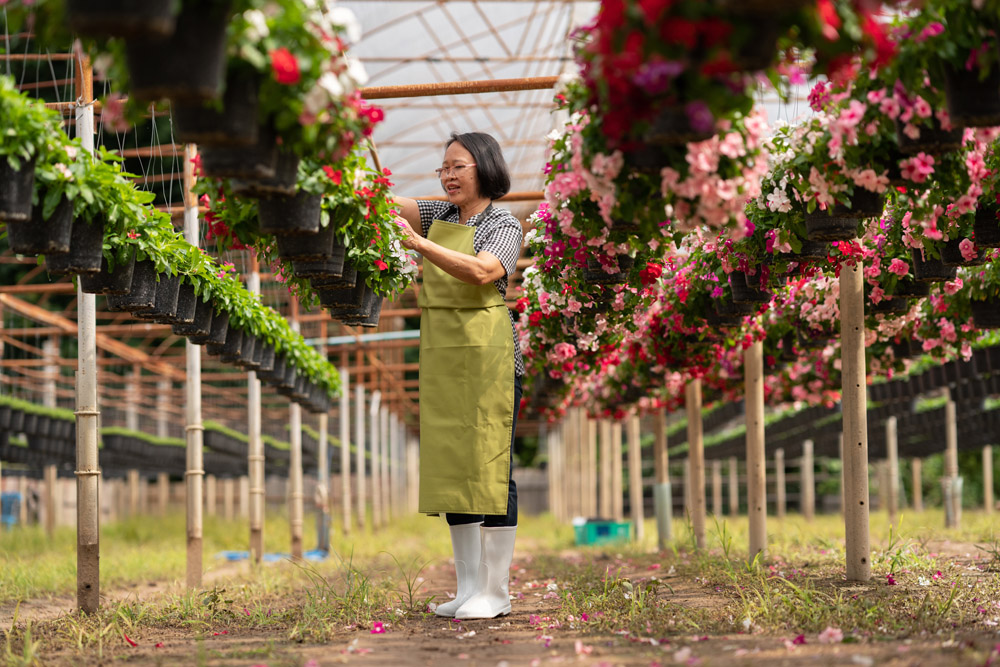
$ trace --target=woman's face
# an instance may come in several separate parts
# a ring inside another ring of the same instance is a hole
[[[472,203],[480,199],[479,181],[475,164],[472,154],[463,146],[455,140],[447,149],[442,164],[441,183],[451,203],[460,207],[464,204]]]

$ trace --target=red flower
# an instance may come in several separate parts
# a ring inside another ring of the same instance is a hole
[[[388,270],[388,266],[384,261],[380,260],[375,260],[375,264],[380,271]]]
[[[335,184],[340,185],[342,182],[342,170],[334,170],[330,165],[324,165],[322,168],[326,174]]]
[[[275,80],[279,83],[286,85],[293,85],[299,82],[301,78],[299,67],[295,57],[286,47],[281,47],[270,52],[272,70]]]
[[[529,315],[529,325],[535,327],[539,326],[542,320],[543,316],[540,311],[535,311]]]
[[[647,262],[646,268],[640,271],[640,279],[643,286],[648,287],[655,283],[659,279],[662,274],[662,265],[652,262]]]
[[[660,35],[663,40],[670,43],[681,43],[687,50],[692,50],[696,47],[698,34],[696,23],[686,19],[678,17],[671,17],[671,19],[663,22],[660,29]]]
[[[517,300],[516,304],[516,308],[519,313],[524,313],[528,306],[530,302],[527,297],[522,297]]]

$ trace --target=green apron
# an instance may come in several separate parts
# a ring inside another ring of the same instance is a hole
[[[513,342],[507,306],[493,283],[480,286],[462,282],[426,260],[423,265],[423,284],[418,297],[421,314],[420,354],[419,359],[420,457],[419,512],[431,514],[452,513],[502,515],[507,513],[508,487],[514,408],[514,388],[515,374]],[[427,239],[452,250],[474,256],[474,227],[436,220],[431,225]]]

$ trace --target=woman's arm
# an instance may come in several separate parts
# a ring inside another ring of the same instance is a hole
[[[396,220],[405,235],[402,241],[404,247],[418,251],[424,258],[459,280],[474,285],[485,285],[493,282],[505,275],[506,270],[498,258],[488,251],[483,251],[474,256],[452,250],[433,242],[417,233],[406,218],[397,216]]]
[[[394,196],[394,201],[399,207],[401,216],[406,219],[409,224],[414,227],[419,229],[421,225],[420,213],[416,199]]]

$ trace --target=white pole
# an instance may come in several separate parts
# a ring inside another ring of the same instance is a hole
[[[688,441],[689,447],[691,522],[697,549],[704,549],[706,545],[706,500],[705,467],[703,435],[701,379],[693,379],[686,385],[686,406]]]
[[[382,434],[380,428],[379,415],[381,392],[376,389],[372,394],[368,417],[370,425],[370,435],[371,443],[370,448],[372,509],[373,527],[378,528],[383,525],[382,506],[382,488],[381,469],[382,447]]]
[[[600,464],[599,486],[600,516],[607,519],[613,517],[614,513],[612,484],[613,474],[612,451],[612,428],[610,420],[604,419],[599,423],[600,437]]]
[[[392,515],[391,508],[391,493],[392,489],[390,476],[391,446],[392,437],[389,428],[389,410],[383,405],[379,412],[380,426],[381,483],[383,523],[388,523]]]
[[[755,341],[744,353],[747,466],[747,501],[749,524],[749,559],[751,563],[759,555],[763,555],[767,547],[766,526],[766,472],[764,418],[763,358],[762,341]]]
[[[402,512],[402,505],[400,501],[400,484],[399,467],[400,457],[399,420],[395,413],[389,415],[388,429],[389,435],[389,459],[390,463],[388,471],[389,487],[389,512],[391,517],[398,517]]]
[[[664,550],[672,539],[672,495],[669,477],[669,460],[666,425],[666,410],[662,408],[656,412],[655,421],[655,438],[654,436],[656,485],[654,489],[654,506],[657,524],[658,540],[658,549]]]
[[[205,480],[205,513],[209,516],[216,516],[217,512],[217,478],[213,475],[206,475]],[[131,477],[130,482],[131,485]]]
[[[419,503],[419,438],[408,433],[406,437],[407,459],[407,476],[408,480],[407,485],[409,496],[409,504],[411,512],[417,512]]]
[[[864,337],[865,333],[862,264],[860,260],[852,266],[845,262],[841,264],[840,282],[842,394],[845,482],[846,572],[849,581],[869,581],[871,574],[869,524],[869,498],[865,351]]]
[[[250,544],[251,560],[257,564],[261,563],[264,551],[264,533],[266,498],[265,475],[265,458],[262,434],[261,397],[261,383],[255,371],[249,371],[247,375],[248,381],[248,468],[250,482]],[[253,294],[260,293],[260,280],[255,259],[252,269],[248,276],[248,290]]]
[[[803,444],[803,454],[801,464],[801,510],[805,518],[809,521],[813,520],[815,513],[815,488],[814,465],[814,444],[812,440],[806,440]]]
[[[240,476],[238,481],[239,501],[239,516],[242,518],[249,519],[250,509],[249,477],[245,475]]]
[[[345,368],[340,368],[339,373],[341,380],[341,394],[339,398],[339,432],[340,446],[342,530],[344,535],[350,534],[352,523],[352,498],[350,444],[350,415],[349,411],[350,393],[350,378],[349,371]]]
[[[356,449],[357,501],[357,514],[359,530],[363,532],[367,529],[367,514],[366,463],[365,459],[366,448],[365,387],[359,383],[355,390],[355,424],[356,434],[355,443]]]
[[[897,430],[897,420],[895,416],[889,416],[886,421],[886,437],[888,462],[887,467],[888,481],[887,490],[887,506],[890,523],[895,523],[898,511],[899,483],[899,472]]]
[[[913,508],[915,512],[923,512],[922,487],[922,459],[914,457],[911,461],[911,468],[913,492]]]
[[[635,541],[641,545],[644,538],[644,523],[643,484],[641,466],[640,424],[638,416],[634,415],[628,418],[627,424],[629,483],[631,517],[635,525]]]
[[[722,516],[723,509],[722,490],[722,459],[713,459],[712,464],[712,510],[715,517],[718,518]]]
[[[156,422],[157,428],[157,437],[164,438],[168,436],[168,423],[167,409],[170,401],[171,383],[169,379],[160,379],[157,384],[157,418]]]
[[[289,515],[291,546],[291,555],[293,560],[301,560],[303,556],[303,529],[304,517],[303,496],[302,441],[301,406],[293,401],[289,406],[290,446],[289,479],[290,484],[289,505]]]

